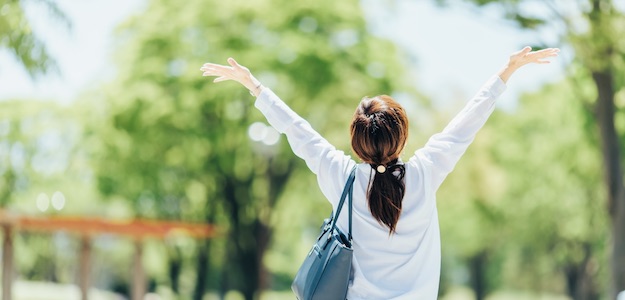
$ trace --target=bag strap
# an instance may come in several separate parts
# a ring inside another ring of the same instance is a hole
[[[356,164],[352,169],[349,176],[342,193],[342,195],[334,216],[332,222],[331,230],[334,230],[336,228],[336,224],[346,197],[347,195],[349,199],[348,202],[349,210],[348,208],[349,222],[349,227],[348,238],[351,243],[352,239],[352,224],[353,190],[353,184],[355,180],[355,174],[358,164]]]

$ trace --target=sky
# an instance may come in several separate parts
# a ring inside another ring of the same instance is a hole
[[[72,23],[72,28],[68,30],[50,17],[48,13],[39,6],[30,4],[27,8],[27,15],[33,26],[34,30],[46,45],[50,54],[56,61],[60,70],[60,74],[51,73],[43,76],[35,81],[29,77],[27,73],[7,51],[0,51],[0,99],[9,99],[13,98],[54,100],[70,104],[84,89],[98,84],[114,74],[114,68],[111,57],[113,52],[114,30],[117,25],[133,14],[139,13],[145,4],[145,0],[84,0],[80,1],[66,0],[56,0],[61,10],[65,13]],[[36,3],[34,0],[26,3]]]
[[[545,40],[545,34],[521,32],[509,24],[497,18],[498,12],[493,8],[485,9],[478,15],[466,5],[458,5],[442,8],[433,5],[433,1],[420,1],[400,0],[394,1],[372,0],[361,0],[370,29],[374,34],[392,39],[411,57],[415,58],[409,67],[413,72],[415,86],[436,101],[447,103],[461,97],[468,98],[491,76],[497,72],[506,61],[509,54],[527,45],[531,45]],[[33,81],[8,52],[0,50],[0,99],[46,99],[70,104],[82,91],[105,81],[115,75],[115,68],[110,55],[114,52],[114,28],[131,15],[140,13],[146,4],[145,0],[57,0],[58,4],[74,25],[68,30],[50,18],[46,12],[39,7],[31,5],[26,10],[35,30],[46,44],[50,53],[59,65],[60,73],[50,73]],[[538,89],[544,83],[559,80],[564,76],[564,59],[559,59],[552,64],[526,67],[513,76],[508,85],[508,90],[500,101],[503,107],[513,107],[521,93]]]

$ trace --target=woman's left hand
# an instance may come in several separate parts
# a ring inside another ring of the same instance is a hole
[[[556,48],[548,48],[536,51],[531,51],[532,47],[526,46],[521,50],[514,53],[510,55],[509,62],[509,66],[518,68],[525,65],[531,63],[546,64],[551,62],[545,58],[558,56],[560,49]]]
[[[549,48],[536,51],[531,51],[532,47],[526,46],[521,50],[511,54],[509,58],[508,62],[504,67],[497,75],[506,83],[512,74],[517,70],[525,65],[532,63],[541,64],[547,64],[551,62],[546,58],[556,57],[561,49],[555,48]]]

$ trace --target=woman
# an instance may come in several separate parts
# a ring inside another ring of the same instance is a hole
[[[416,151],[406,163],[402,162],[400,156],[407,141],[408,129],[408,120],[404,109],[390,97],[384,95],[363,99],[358,105],[351,124],[351,141],[353,152],[363,161],[358,165],[353,192],[353,246],[354,250],[353,271],[348,291],[347,299],[436,299],[438,291],[441,255],[439,229],[435,198],[437,189],[465,151],[494,109],[495,101],[505,89],[507,81],[516,70],[529,63],[545,64],[550,62],[545,58],[556,56],[560,49],[552,48],[532,52],[530,46],[510,55],[507,64],[481,88],[477,94],[443,131],[431,137],[424,147]],[[305,160],[311,171],[317,175],[320,188],[333,207],[337,206],[342,190],[352,168],[357,163],[342,152],[337,150],[270,90],[266,88],[245,68],[230,57],[228,66],[207,63],[201,68],[204,76],[217,76],[214,82],[233,80],[242,84],[257,98],[255,104],[275,129],[285,134],[295,154]],[[342,212],[338,227],[345,233],[347,226],[346,213]]]

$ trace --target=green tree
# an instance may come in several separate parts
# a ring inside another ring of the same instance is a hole
[[[506,205],[509,221],[513,234],[510,239],[515,247],[509,254],[518,257],[519,270],[529,280],[526,284],[541,290],[551,288],[546,284],[556,278],[565,282],[566,292],[574,299],[598,299],[605,290],[603,274],[608,273],[604,261],[605,237],[608,233],[608,224],[604,220],[604,194],[601,188],[601,173],[599,152],[595,145],[596,140],[587,129],[589,125],[588,113],[574,100],[575,90],[571,82],[566,82],[550,85],[538,92],[524,96],[519,111],[512,116],[502,115],[494,121],[507,122],[509,126],[499,128],[493,155],[502,166],[506,166],[509,179]],[[519,143],[505,142],[511,137]],[[518,281],[518,275],[513,277]]]
[[[145,12],[129,20],[120,31],[119,74],[93,109],[105,113],[93,116],[104,126],[93,129],[92,144],[99,150],[97,169],[100,190],[110,197],[121,197],[131,202],[137,216],[201,221],[215,223],[225,230],[225,239],[198,245],[195,299],[201,299],[209,276],[216,276],[212,288],[240,290],[246,299],[253,299],[258,292],[272,284],[262,261],[273,237],[277,200],[300,201],[312,193],[321,197],[310,174],[305,179],[304,191],[287,187],[292,175],[304,172],[305,164],[293,155],[285,140],[277,141],[260,114],[253,107],[253,100],[242,87],[231,84],[215,86],[201,76],[199,68],[205,61],[224,62],[230,55],[252,69],[266,85],[274,90],[339,147],[349,147],[343,138],[347,133],[347,124],[356,103],[363,95],[413,91],[402,84],[402,70],[395,48],[390,42],[369,36],[358,1],[316,1],[307,3],[279,0],[247,1],[190,1],[182,2],[155,0],[149,2]],[[301,228],[301,224],[279,224],[281,230]],[[170,276],[171,285],[175,286],[176,276]],[[302,207],[285,205],[294,211]]]
[[[33,216],[65,214],[92,214],[98,211],[98,201],[85,151],[81,148],[82,130],[82,122],[76,109],[61,106],[54,103],[29,100],[5,100],[0,103],[0,175],[0,208],[4,214],[28,215]],[[75,275],[71,266],[76,264],[75,257],[67,252],[69,245],[59,250],[55,245],[55,236],[48,234],[36,234],[20,232],[18,227],[5,227],[15,233],[14,243],[4,245],[13,245],[15,254],[8,264],[13,265],[20,276],[29,280],[48,280],[54,282],[72,282]]]
[[[618,93],[625,87],[623,77],[625,66],[625,45],[622,39],[625,21],[625,14],[620,11],[612,0],[558,1],[482,0],[465,0],[478,6],[497,5],[501,7],[505,17],[521,28],[532,31],[547,29],[557,33],[561,44],[571,48],[575,53],[571,70],[580,74],[574,77],[581,80],[576,86],[591,84],[595,90],[575,95],[592,114],[599,131],[599,140],[604,168],[604,179],[608,200],[607,211],[611,218],[611,258],[610,262],[612,278],[610,298],[615,298],[618,292],[625,289],[625,235],[621,234],[625,224],[625,187],[623,182],[622,153],[623,129],[618,127],[615,121],[615,114],[620,108],[615,105]],[[436,0],[440,3],[451,3],[446,0]]]
[[[30,197],[34,200],[42,187],[48,187],[56,185],[59,189],[66,184],[65,178],[57,178],[70,170],[74,173],[83,172],[85,166],[81,151],[78,147],[78,141],[81,136],[79,121],[74,118],[72,112],[51,102],[42,102],[19,100],[10,100],[1,102],[0,123],[0,135],[2,139],[0,146],[0,160],[2,164],[0,171],[0,207],[4,208],[8,207],[27,213],[34,209],[33,202],[26,203],[16,200],[22,200],[26,197]]]
[[[30,21],[26,16],[25,9],[26,5],[41,5],[45,7],[51,16],[66,27],[70,28],[70,22],[62,11],[54,1],[48,0],[41,1],[27,0],[2,0],[0,3],[0,48],[4,48],[10,51],[32,77],[46,72],[52,69],[56,68],[56,64],[48,52],[45,45],[33,30]]]
[[[552,292],[566,292],[574,299],[598,299],[603,287],[601,282],[605,273],[603,253],[608,224],[604,223],[598,150],[585,127],[589,125],[588,114],[572,99],[575,94],[570,81],[548,86],[535,93],[523,96],[518,108],[513,113],[495,112],[448,180],[440,193],[441,228],[446,250],[466,261],[471,285],[477,299],[482,299],[495,290],[505,288]]]

